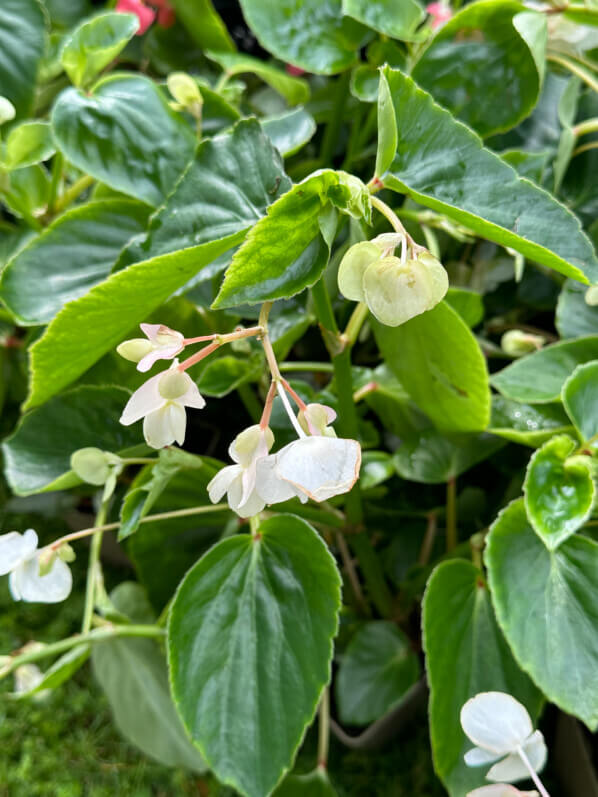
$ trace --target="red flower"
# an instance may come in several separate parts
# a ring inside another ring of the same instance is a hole
[[[441,2],[432,2],[426,6],[426,11],[432,17],[431,28],[436,29],[441,27],[452,17],[452,11],[448,6]]]
[[[122,13],[131,13],[138,17],[139,25],[136,35],[140,35],[144,34],[153,22],[156,14],[154,10],[148,7],[140,0],[118,0],[116,8],[116,11]]]
[[[292,76],[300,76],[305,74],[305,70],[301,68],[288,63],[287,63],[285,67],[287,73]]]
[[[175,11],[167,0],[150,0],[153,6],[158,9],[157,20],[158,25],[164,28],[170,28],[176,21]]]

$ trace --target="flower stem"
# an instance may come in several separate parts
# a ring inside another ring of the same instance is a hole
[[[449,553],[454,550],[457,544],[457,518],[456,495],[456,479],[453,477],[447,481],[446,494],[446,549]]]
[[[280,372],[310,372],[329,373],[333,372],[333,367],[331,363],[315,362],[310,361],[296,362],[285,361],[278,364]]]
[[[93,184],[94,178],[88,175],[83,175],[70,186],[54,203],[53,211],[56,215],[61,212],[80,196],[87,188]]]
[[[330,723],[330,711],[329,688],[325,687],[320,701],[318,717],[318,740],[317,765],[319,768],[326,769],[328,760]]]
[[[406,236],[408,240],[412,240],[398,217],[390,207],[376,196],[372,195],[370,199],[372,206],[385,216],[395,231]]]
[[[105,521],[108,507],[107,502],[103,501],[97,514],[96,519],[96,527],[98,527],[93,536],[91,541],[87,574],[86,588],[84,609],[82,625],[82,633],[86,633],[90,630],[95,602],[95,596],[96,582],[101,576],[100,565],[99,561],[100,555],[103,532],[100,530]]]
[[[530,774],[530,776],[542,797],[550,797],[549,793],[548,793],[530,762],[522,747],[518,746],[517,752]]]
[[[349,346],[353,346],[356,342],[362,327],[368,317],[369,309],[365,302],[361,302],[356,305],[343,334],[343,338]]]

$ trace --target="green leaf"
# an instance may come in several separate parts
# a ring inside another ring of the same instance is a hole
[[[572,456],[576,446],[575,442],[567,435],[558,435],[548,441],[534,453],[528,465],[523,487],[526,511],[533,528],[548,548],[552,551],[582,526],[590,515],[595,499],[595,487],[592,475],[592,462],[589,456]]]
[[[168,766],[180,766],[195,772],[204,772],[206,767],[199,753],[187,738],[170,696],[166,662],[156,642],[150,639],[121,638],[94,644],[92,652],[92,662],[94,673],[107,696],[116,725],[123,736],[137,747],[146,755]],[[132,604],[137,607],[144,598],[142,586],[125,582],[119,585],[110,596],[117,609],[127,615]]]
[[[546,23],[544,14],[532,12],[521,14],[523,5],[512,0],[486,0],[465,6],[439,30],[414,67],[413,78],[424,89],[431,92],[437,101],[484,136],[507,130],[513,127],[530,113],[538,99],[542,76],[531,48],[520,30],[518,22],[528,17],[540,27],[540,34],[534,41],[539,63],[543,65],[546,42]],[[460,65],[457,71],[453,67],[456,62]]]
[[[562,287],[556,307],[555,325],[562,338],[576,338],[595,334],[598,329],[598,306],[588,305],[585,301],[586,287],[575,280],[567,280]]]
[[[379,69],[369,64],[361,64],[352,70],[350,86],[351,93],[362,102],[372,103],[377,102],[379,86]]]
[[[336,700],[341,722],[352,725],[366,725],[378,719],[399,703],[411,686],[418,680],[420,673],[419,663],[408,638],[394,623],[386,621],[373,621],[363,625],[352,638],[341,659],[336,681]]]
[[[16,699],[21,699],[28,698],[47,689],[55,689],[71,678],[74,673],[78,671],[90,656],[91,648],[90,644],[81,644],[72,648],[56,660],[43,675],[41,681],[33,688],[25,692],[20,692],[13,695]]]
[[[402,0],[399,4],[392,0],[378,0],[374,3],[369,0],[342,0],[342,13],[354,19],[384,35],[405,41],[416,41],[423,36],[416,34],[416,29],[423,20],[425,16],[422,6],[415,0]]]
[[[66,489],[81,482],[70,469],[70,458],[72,453],[80,448],[89,446],[118,453],[142,443],[140,428],[123,426],[117,421],[130,395],[129,391],[116,387],[83,387],[76,388],[55,398],[42,407],[24,415],[14,433],[2,444],[7,482],[17,495],[26,495],[60,489]]]
[[[177,19],[181,21],[195,42],[204,50],[211,49],[221,51],[235,51],[236,47],[226,28],[224,23],[214,8],[212,0],[171,0],[171,4],[175,10]]]
[[[278,58],[316,74],[334,74],[345,70],[357,60],[358,51],[366,39],[368,32],[362,25],[342,14],[341,0],[241,0],[241,6],[246,21],[262,46]]]
[[[515,361],[502,370],[492,375],[490,382],[504,397],[523,402],[546,403],[560,400],[562,387],[577,366],[598,358],[598,336],[590,336],[575,340],[556,343]]]
[[[84,93],[75,88],[68,88],[60,94],[54,105],[51,120],[56,142],[67,159],[76,166],[111,187],[153,205],[160,205],[172,189],[193,155],[196,141],[193,132],[181,115],[171,110],[160,90],[152,80],[140,75],[120,74],[104,78],[95,84],[91,93]]]
[[[516,443],[533,447],[538,447],[548,440],[555,434],[567,432],[573,432],[573,426],[560,404],[531,405],[518,402],[499,395],[493,395],[489,432]]]
[[[281,115],[268,117],[260,120],[262,128],[278,151],[285,157],[295,154],[312,138],[316,131],[316,124],[314,118],[302,108],[298,108]]]
[[[450,287],[445,297],[446,301],[460,316],[470,328],[477,326],[484,317],[484,308],[482,295],[472,290],[467,289]]]
[[[408,480],[430,484],[443,483],[455,478],[483,460],[502,447],[504,443],[492,435],[486,433],[471,435],[447,435],[432,428],[420,431],[414,438],[401,441],[393,456],[394,466],[401,477]]]
[[[395,469],[391,455],[387,452],[383,451],[364,451],[362,454],[362,462],[360,472],[360,488],[363,490],[368,490],[386,481],[395,474]]]
[[[15,170],[7,175],[7,185],[3,194],[0,189],[0,196],[11,211],[17,216],[28,219],[32,227],[39,228],[39,223],[36,219],[47,211],[50,197],[50,178],[46,169],[41,164],[37,164]]]
[[[375,173],[379,177],[385,174],[391,166],[395,158],[399,141],[398,134],[399,130],[394,102],[390,87],[389,80],[385,78],[381,69],[379,75],[377,115],[378,136]]]
[[[288,775],[274,792],[272,797],[337,797],[337,793],[331,784],[324,767],[318,767],[317,769],[309,773],[302,775]]]
[[[591,362],[584,365],[578,366],[563,386],[562,399],[567,413],[573,422],[584,444],[590,443],[591,448],[595,448],[598,444],[598,415],[598,395],[596,389],[598,382],[598,362]]]
[[[220,398],[227,395],[238,387],[250,381],[258,381],[263,372],[263,359],[259,352],[257,356],[241,359],[231,355],[222,356],[208,363],[201,373],[197,383],[202,395]]]
[[[15,107],[17,118],[28,116],[32,109],[38,69],[44,53],[46,35],[44,14],[42,6],[37,0],[3,0],[0,9],[0,94],[10,100]]]
[[[139,28],[139,21],[136,14],[108,12],[81,23],[65,41],[61,53],[61,63],[68,76],[77,87],[83,87],[96,77],[108,64],[116,58]]]
[[[32,121],[23,123],[12,128],[6,139],[6,144],[4,152],[4,167],[9,170],[31,166],[49,159],[55,153],[55,146],[52,136],[50,125],[45,122]]]
[[[481,573],[473,564],[462,560],[454,560],[440,564],[429,579],[423,601],[423,640],[430,693],[429,712],[432,749],[435,769],[452,797],[463,797],[470,789],[487,784],[485,767],[468,768],[463,761],[464,753],[473,746],[462,730],[459,717],[462,705],[477,693],[485,691],[501,691],[509,693],[525,705],[533,719],[537,717],[541,704],[541,695],[526,675],[520,671],[498,626],[490,602],[490,597]],[[529,609],[532,605],[525,584],[520,584],[519,600]]]
[[[222,239],[150,259],[131,266],[111,276],[105,281],[95,286],[84,296],[66,305],[51,322],[43,336],[31,348],[31,372],[30,392],[26,404],[28,408],[42,403],[80,376],[106,353],[116,347],[136,325],[145,320],[150,313],[162,304],[206,265],[243,238],[243,232]],[[61,368],[55,368],[58,361]]]
[[[390,95],[398,134],[398,148],[391,163],[388,159],[390,135],[384,132],[379,146],[377,173],[387,187],[407,194],[421,204],[444,214],[485,238],[520,252],[528,258],[583,282],[598,282],[598,263],[592,247],[577,218],[545,191],[524,178],[520,178],[512,167],[484,147],[476,134],[435,103],[430,95],[418,88],[412,79],[385,66],[382,71],[379,110],[386,129],[391,125],[388,99]]]
[[[335,172],[324,170],[296,185],[268,208],[267,215],[251,229],[243,246],[236,252],[228,269],[221,289],[213,305],[214,308],[230,307],[245,303],[254,304],[281,298],[288,298],[314,284],[319,278],[328,262],[329,246],[321,233],[319,219],[329,188],[338,185],[338,178]]]
[[[550,701],[567,713],[577,716],[592,730],[598,729],[598,640],[592,618],[598,617],[598,596],[595,585],[598,562],[598,544],[577,534],[571,537],[555,550],[550,551],[533,531],[526,517],[523,498],[510,504],[496,520],[487,539],[485,557],[494,608],[498,622],[520,666],[528,673]]]
[[[190,570],[179,588],[170,612],[168,631],[169,662],[173,695],[182,720],[220,781],[232,785],[248,797],[262,797],[270,793],[290,765],[329,678],[333,638],[336,632],[340,602],[340,579],[336,566],[323,541],[307,523],[293,516],[283,515],[271,518],[261,525],[256,536],[238,535],[218,543]],[[235,723],[228,721],[234,705]]]
[[[379,348],[387,364],[416,403],[432,420],[439,429],[456,432],[481,431],[488,425],[490,413],[490,395],[486,363],[478,344],[466,324],[446,302],[442,302],[434,308],[395,328],[388,327],[372,320],[372,325]]]
[[[77,207],[63,214],[10,260],[0,278],[0,296],[21,325],[48,323],[66,303],[78,298],[107,276],[124,245],[134,236],[142,232],[146,226],[149,208],[144,204],[129,200],[102,200]]]
[[[206,51],[206,56],[211,60],[219,64],[227,76],[231,77],[237,75],[247,73],[255,74],[272,88],[283,96],[291,106],[307,102],[310,95],[309,84],[303,79],[289,75],[284,71],[257,58],[244,54],[225,52]]]

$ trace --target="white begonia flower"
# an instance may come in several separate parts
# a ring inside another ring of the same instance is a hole
[[[117,352],[126,359],[137,363],[137,371],[146,372],[160,359],[174,359],[185,347],[184,336],[179,332],[164,325],[143,323],[139,325],[148,339],[138,338],[125,341],[117,347]]]
[[[251,517],[264,509],[266,502],[256,491],[257,465],[259,460],[266,457],[274,442],[274,436],[269,427],[262,428],[258,425],[253,425],[241,432],[229,446],[229,456],[236,464],[222,468],[206,487],[212,503],[218,503],[226,492],[229,506],[241,517]]]
[[[72,586],[72,576],[68,565],[58,557],[55,557],[45,575],[40,575],[40,552],[37,548],[39,538],[33,529],[28,529],[22,534],[15,532],[0,535],[0,576],[10,573],[9,586],[12,597],[16,600],[31,602],[53,603],[63,601],[70,594]]]
[[[195,383],[187,374],[176,369],[176,359],[172,368],[151,378],[133,393],[122,413],[120,423],[127,426],[143,418],[143,432],[148,445],[158,450],[177,441],[181,446],[184,442],[186,427],[186,416],[185,407],[203,408],[206,404]]]
[[[321,435],[331,437],[336,437],[336,431],[328,426],[336,419],[337,415],[335,411],[329,406],[316,403],[311,403],[298,412],[298,420],[301,427],[307,434],[316,435]]]
[[[524,792],[509,784],[493,784],[475,789],[469,792],[466,797],[539,797],[539,793],[536,790]]]
[[[530,777],[530,771],[521,758],[520,751],[526,756],[535,773],[540,771],[546,762],[547,750],[542,733],[533,729],[531,719],[525,707],[510,695],[500,692],[485,692],[477,695],[466,702],[461,710],[460,718],[462,727],[465,733],[476,746],[465,754],[464,759],[467,766],[480,766],[498,761],[487,773],[486,778],[493,781],[517,781]]]

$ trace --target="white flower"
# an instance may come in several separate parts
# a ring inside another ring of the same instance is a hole
[[[23,600],[29,602],[55,603],[67,599],[72,587],[72,576],[69,567],[59,557],[55,557],[45,575],[40,575],[40,553],[37,549],[38,539],[36,532],[31,528],[22,533],[12,532],[0,536],[0,576],[10,573],[9,582],[10,591],[14,600]]]
[[[522,758],[522,754],[527,758],[535,773],[540,771],[546,762],[547,750],[541,731],[534,731],[530,717],[525,707],[510,695],[500,692],[485,692],[477,695],[465,703],[461,710],[461,724],[465,733],[476,746],[465,754],[465,763],[469,766],[479,766],[497,761],[487,774],[486,779],[494,781],[516,781],[530,777],[530,772]]]
[[[157,449],[171,444],[175,441],[182,445],[184,441],[186,428],[186,416],[185,407],[203,408],[206,404],[193,380],[187,374],[176,369],[176,360],[172,368],[149,379],[131,396],[121,415],[120,422],[128,426],[144,417],[143,432],[148,445]]]
[[[507,784],[494,784],[482,787],[481,787],[467,793],[467,797],[539,797],[539,793],[536,791],[527,791],[523,792],[511,785]]]
[[[174,359],[184,348],[185,344],[183,334],[164,325],[143,323],[139,325],[148,339],[138,338],[125,341],[117,347],[117,352],[126,359],[138,363],[137,368],[140,372],[147,372],[158,359]]]
[[[258,424],[249,427],[239,434],[229,447],[229,455],[236,464],[222,468],[210,482],[207,487],[211,501],[216,504],[226,492],[230,508],[242,517],[250,517],[263,510],[266,503],[256,490],[257,466],[260,459],[266,457],[274,442],[274,437],[269,427],[262,429]]]

